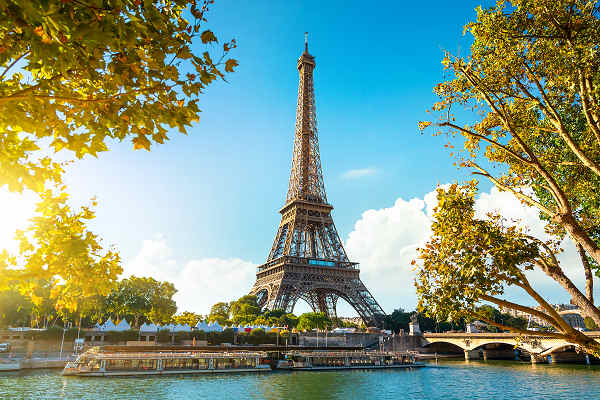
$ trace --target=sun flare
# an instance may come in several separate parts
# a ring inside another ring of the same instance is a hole
[[[17,249],[17,244],[14,238],[15,231],[19,229],[23,229],[27,227],[29,219],[34,215],[35,207],[35,195],[28,193],[12,193],[5,189],[0,189],[0,251],[5,249],[11,252]]]

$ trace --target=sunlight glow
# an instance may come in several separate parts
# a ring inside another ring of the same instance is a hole
[[[17,229],[25,229],[28,225],[28,220],[34,215],[36,199],[36,196],[31,193],[12,193],[5,189],[0,189],[0,252],[4,249],[14,253],[18,246],[14,238],[14,234]]]

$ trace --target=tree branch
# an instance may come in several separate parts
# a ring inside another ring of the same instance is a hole
[[[476,163],[472,161],[468,161],[468,165],[474,167],[480,171],[479,175],[485,176],[487,178],[502,190],[508,191],[512,192],[515,196],[526,203],[539,209],[547,215],[553,217],[557,213],[522,193],[517,191],[513,188],[509,186],[502,184],[498,179],[494,177]]]
[[[528,314],[536,316],[550,323],[551,325],[556,326],[558,323],[550,316],[536,309],[518,304],[505,300],[486,295],[485,294],[480,296],[481,299],[491,302],[495,304],[516,310],[521,311]]]
[[[600,130],[598,126],[598,122],[594,120],[594,116],[592,116],[589,108],[588,97],[588,91],[585,86],[585,82],[583,78],[581,70],[579,70],[578,76],[580,93],[584,114],[587,122],[593,132],[597,142],[600,144]]]
[[[477,318],[488,324],[496,327],[500,329],[522,334],[522,335],[542,337],[551,337],[559,339],[568,339],[566,335],[554,332],[545,332],[522,329],[501,324],[489,319],[481,314],[475,313]]]
[[[57,96],[45,94],[26,94],[25,90],[20,92],[22,94],[15,94],[4,97],[0,97],[0,104],[16,100],[35,98],[69,102],[85,103],[106,102],[113,101],[121,97],[135,94],[139,94],[160,89],[167,90],[177,85],[168,85],[160,84],[154,86],[141,88],[127,92],[120,93],[107,97],[85,98],[62,96]]]
[[[9,65],[8,65],[0,76],[0,80],[3,79],[7,72],[19,61],[23,58],[30,54],[30,51],[27,51],[18,57]]]
[[[584,249],[580,243],[576,243],[576,247],[582,262],[584,269],[585,279],[586,283],[585,287],[585,291],[587,299],[594,305],[593,288],[593,276],[590,264]]]
[[[587,316],[593,319],[596,325],[600,326],[600,312],[580,290],[573,283],[564,273],[560,267],[549,263],[542,257],[536,265],[551,278],[558,283],[570,294],[575,305],[579,306],[582,312]]]
[[[464,128],[458,125],[454,124],[450,122],[445,122],[438,124],[438,126],[445,127],[450,127],[458,130],[467,135],[475,137],[480,139],[495,146],[499,147],[520,161],[527,164],[533,164],[533,162],[524,158],[515,152],[511,149],[485,136]]]
[[[561,317],[555,309],[532,288],[524,274],[523,273],[522,282],[518,286],[525,290],[533,299],[537,301],[540,306],[556,321],[556,325],[552,325],[566,334],[572,334],[576,331]]]
[[[533,72],[525,62],[524,65],[530,75],[530,77],[536,85],[537,88],[548,107],[552,116],[551,120],[554,119],[553,123],[558,130],[559,135],[560,135],[574,154],[579,158],[581,162],[596,174],[600,176],[600,167],[588,157],[585,154],[573,139],[566,131],[559,114],[550,102],[541,84]]]
[[[483,97],[488,105],[498,116],[508,131],[517,142],[523,151],[528,155],[537,171],[553,190],[551,192],[557,201],[557,202],[566,213],[571,211],[569,202],[564,193],[553,177],[546,171],[534,153],[524,141],[516,132],[514,128],[510,123],[507,118],[497,107],[483,86],[482,84],[478,85],[475,77],[471,76],[469,72],[463,67],[459,67],[459,69],[466,78]]]

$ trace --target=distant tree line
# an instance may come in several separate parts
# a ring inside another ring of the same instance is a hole
[[[287,313],[282,310],[262,310],[258,304],[256,296],[251,295],[247,295],[228,303],[224,302],[220,302],[213,305],[207,318],[209,322],[217,322],[223,326],[239,325],[270,326],[287,327],[291,329],[295,328],[301,330],[323,329],[339,327],[359,327],[354,324],[343,321],[338,318],[331,318],[322,312],[312,312],[301,314],[299,317],[292,313]]]
[[[405,333],[409,331],[409,324],[413,315],[416,315],[421,332],[439,332],[464,331],[466,327],[466,323],[464,319],[456,321],[438,321],[433,318],[428,317],[423,313],[418,313],[414,311],[409,312],[405,311],[401,308],[395,310],[385,317],[384,328],[392,331],[398,334],[402,329]],[[503,325],[513,327],[520,329],[526,329],[528,325],[528,321],[521,317],[515,317],[507,313],[502,313],[497,309],[489,305],[483,305],[478,308],[478,312],[487,316],[487,318]],[[501,330],[497,327],[489,324],[485,329],[490,332],[500,332]]]
[[[201,318],[193,313],[185,312],[175,317],[177,306],[172,297],[177,291],[172,283],[158,281],[152,278],[143,278],[132,276],[114,284],[111,291],[105,296],[98,295],[87,299],[77,306],[76,310],[72,312],[58,306],[50,293],[51,285],[39,281],[35,296],[25,295],[16,289],[11,289],[0,292],[0,327],[15,326],[26,326],[38,328],[44,328],[69,325],[88,327],[104,321],[110,318],[114,321],[125,319],[133,326],[137,327],[143,323],[150,322],[164,324],[175,320],[188,323]]]
[[[27,326],[39,328],[62,328],[67,321],[73,326],[90,327],[109,318],[116,322],[125,318],[134,329],[145,323],[165,324],[169,323],[194,326],[200,321],[217,322],[223,327],[232,325],[269,326],[285,327],[289,330],[331,329],[337,327],[361,327],[337,318],[329,318],[325,313],[319,312],[304,313],[299,316],[279,310],[264,310],[258,305],[256,296],[246,295],[232,302],[220,302],[213,305],[208,315],[187,311],[176,314],[177,305],[173,297],[177,291],[173,284],[148,278],[134,276],[117,282],[108,296],[98,296],[88,300],[73,313],[67,314],[57,311],[49,294],[51,288],[40,283],[35,301],[16,290],[0,291],[0,328],[11,326]],[[465,321],[452,322],[440,321],[427,317],[422,313],[418,313],[417,318],[421,330],[434,332],[465,331]],[[527,320],[502,313],[492,306],[484,305],[478,309],[490,319],[503,325],[524,329],[527,327]],[[408,312],[400,308],[385,317],[384,328],[398,333],[402,330],[408,333],[411,316],[417,312]],[[494,332],[500,330],[494,326],[488,326],[489,331]]]

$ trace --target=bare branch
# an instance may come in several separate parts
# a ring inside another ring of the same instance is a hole
[[[4,77],[11,68],[23,58],[30,54],[30,51],[27,51],[20,56],[15,59],[10,65],[8,65],[0,76],[0,80],[4,78]]]
[[[534,308],[529,307],[525,306],[505,300],[486,295],[481,295],[480,298],[498,305],[524,312],[531,315],[536,316],[548,322],[554,326],[558,325],[557,321],[556,321],[550,316]]]
[[[504,330],[522,334],[522,335],[542,337],[551,337],[559,339],[569,339],[566,335],[560,333],[535,331],[523,329],[518,328],[501,324],[491,320],[482,315],[483,314],[476,313],[477,318],[488,324]]]
[[[485,136],[464,128],[458,125],[454,124],[450,122],[444,122],[437,125],[443,127],[450,127],[458,130],[467,135],[478,138],[484,141],[502,149],[508,153],[515,158],[524,163],[529,164],[533,164],[533,162],[524,158],[517,153],[512,150],[504,145]]]
[[[525,290],[533,299],[537,301],[540,306],[556,321],[555,327],[560,329],[562,332],[572,334],[576,331],[560,316],[553,306],[546,301],[532,288],[527,279],[523,273],[522,282],[518,286]]]
[[[585,279],[586,283],[585,288],[586,296],[591,303],[594,304],[593,289],[593,276],[590,264],[584,249],[580,243],[576,243],[576,247],[583,265],[584,269]]]
[[[557,213],[543,205],[532,198],[520,192],[509,186],[502,184],[498,179],[494,177],[487,171],[481,167],[476,163],[472,161],[468,161],[468,165],[474,167],[480,171],[479,175],[485,176],[491,181],[498,187],[503,190],[508,191],[512,193],[518,198],[526,203],[539,209],[547,215],[552,217]]]

